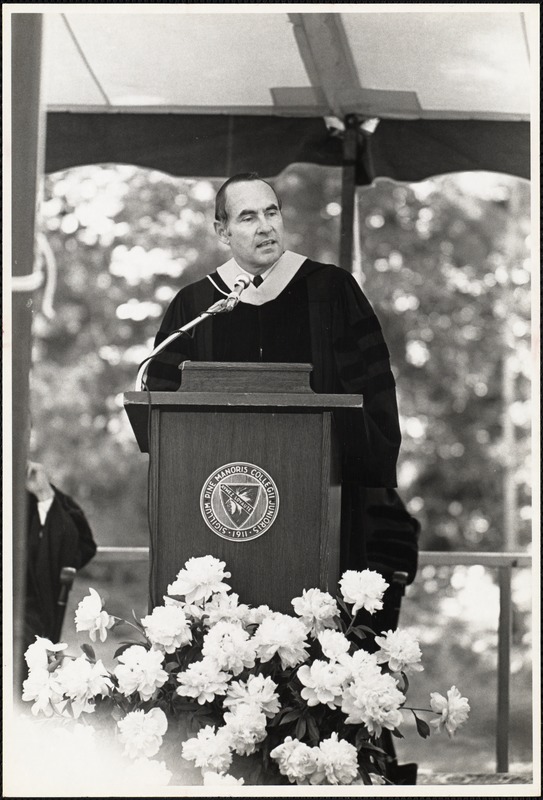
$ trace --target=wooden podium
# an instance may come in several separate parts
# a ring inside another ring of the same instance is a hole
[[[125,407],[141,450],[150,454],[150,517],[151,523],[150,606],[161,604],[168,585],[190,557],[210,554],[226,562],[233,591],[239,594],[240,601],[256,606],[264,603],[282,613],[293,613],[291,599],[312,586],[335,593],[339,574],[340,519],[341,495],[340,452],[334,428],[333,411],[339,408],[361,414],[361,396],[315,394],[308,385],[312,365],[184,362],[179,392],[126,392]]]

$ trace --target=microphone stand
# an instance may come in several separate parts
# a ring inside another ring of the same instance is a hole
[[[197,317],[180,328],[172,332],[165,340],[155,347],[148,357],[140,364],[136,380],[135,391],[142,391],[144,386],[144,378],[151,360],[168,346],[173,341],[199,324],[206,319],[219,313],[224,313],[232,311],[239,301],[240,297],[239,293],[232,291],[228,296],[218,301]]]

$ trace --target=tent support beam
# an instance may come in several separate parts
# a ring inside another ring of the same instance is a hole
[[[39,177],[42,173],[44,138],[42,124],[45,117],[40,104],[40,86],[42,31],[42,14],[16,13],[11,16],[12,36],[11,89],[12,115],[11,145],[12,149],[12,273],[16,279],[33,273],[36,212],[36,201]],[[26,581],[27,509],[25,484],[29,429],[29,374],[31,361],[32,290],[13,291],[11,328],[12,346],[12,485],[13,507],[13,674],[15,699],[20,697],[24,632],[24,612]],[[25,285],[20,281],[14,284],[14,290]]]
[[[325,100],[334,115],[342,117],[344,113],[344,99],[358,96],[361,86],[356,66],[340,15],[336,13],[292,13],[288,15],[294,29],[294,34],[300,54],[312,86]]]
[[[359,121],[356,115],[348,115],[345,119],[345,128],[343,144],[341,214],[340,227],[340,234],[339,263],[342,268],[350,272],[352,271],[354,217],[355,209],[357,164],[359,141],[358,127]]]

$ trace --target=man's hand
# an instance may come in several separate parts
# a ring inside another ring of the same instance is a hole
[[[55,495],[50,483],[45,468],[40,463],[27,461],[27,466],[26,489],[37,497],[38,502],[51,499]]]

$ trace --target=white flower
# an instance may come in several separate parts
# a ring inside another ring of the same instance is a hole
[[[200,621],[205,614],[204,607],[205,604],[203,600],[197,603],[190,603],[166,596],[163,596],[164,606],[169,607],[176,607],[182,609],[185,615],[189,620],[196,621]]]
[[[255,663],[255,646],[248,633],[238,623],[228,622],[218,622],[205,636],[202,648],[203,655],[214,659],[220,669],[230,671],[236,676],[247,667],[253,667]]]
[[[31,710],[33,715],[36,716],[41,712],[47,717],[52,716],[60,703],[64,700],[61,687],[58,681],[57,669],[53,672],[49,672],[47,668],[40,668],[38,667],[31,670],[28,677],[23,683],[23,692],[22,697],[23,701],[34,702]]]
[[[369,732],[380,736],[383,727],[392,730],[399,726],[402,720],[400,707],[405,700],[404,695],[398,690],[396,682],[392,675],[368,670],[362,678],[358,677],[345,688],[342,700],[341,710],[347,715],[346,722],[353,724],[364,723]]]
[[[225,773],[221,773],[214,771],[203,771],[203,786],[230,785],[244,785],[244,778],[237,779],[232,775]]]
[[[240,755],[249,755],[255,752],[256,745],[266,739],[266,716],[260,710],[257,704],[241,704],[235,706],[232,711],[223,713],[225,725],[222,729],[231,749]]]
[[[165,656],[161,651],[155,650],[148,651],[142,645],[133,645],[123,652],[118,658],[120,664],[115,668],[114,673],[118,680],[119,688],[122,694],[129,696],[137,690],[142,700],[149,700],[155,692],[159,688],[168,680],[168,673],[161,667]]]
[[[240,624],[245,624],[249,613],[249,606],[243,604],[239,604],[239,596],[234,593],[229,595],[222,593],[216,593],[205,605],[205,614],[204,623],[207,627],[211,627],[222,621],[233,622]]]
[[[390,630],[382,636],[375,636],[375,643],[381,648],[376,654],[378,664],[388,662],[390,670],[394,672],[402,671],[409,674],[421,671],[425,668],[419,662],[422,656],[418,642],[407,631],[397,630],[394,631]]]
[[[278,695],[275,691],[278,687],[270,677],[265,677],[260,674],[249,676],[246,682],[235,681],[230,684],[223,705],[227,708],[232,708],[240,704],[247,703],[251,703],[258,706],[261,711],[268,717],[274,717],[280,709],[280,705]]]
[[[329,785],[349,785],[356,779],[358,772],[357,749],[347,741],[338,739],[337,733],[333,733],[330,738],[321,742],[318,749],[320,754],[318,761],[318,771],[310,779],[310,783],[322,783],[324,779]]]
[[[64,695],[72,701],[72,710],[75,718],[79,717],[82,712],[92,713],[95,709],[93,701],[97,695],[108,696],[113,685],[108,672],[100,660],[93,664],[84,655],[76,659],[65,659],[57,674],[59,683]]]
[[[258,625],[262,623],[264,619],[274,613],[267,605],[261,605],[255,608],[249,608],[245,622],[245,626],[257,624]]]
[[[347,638],[341,632],[329,630],[323,630],[317,637],[322,649],[324,655],[332,661],[338,661],[340,657],[348,653],[350,644]]]
[[[433,711],[440,715],[438,719],[433,720],[429,723],[434,726],[439,730],[446,729],[449,737],[453,738],[456,729],[468,719],[470,707],[467,697],[462,697],[456,686],[452,686],[447,693],[447,698],[436,692],[431,693],[431,707]]]
[[[101,642],[105,642],[107,635],[107,630],[113,626],[115,621],[107,612],[102,610],[102,601],[98,593],[92,588],[89,589],[90,594],[84,598],[78,605],[75,616],[76,630],[79,632],[88,631],[91,641],[95,642],[98,633]]]
[[[117,723],[120,733],[120,739],[125,747],[125,752],[130,758],[135,759],[141,757],[151,757],[158,752],[162,744],[162,738],[166,732],[168,725],[166,714],[160,708],[153,708],[148,712],[137,710],[130,712],[121,720]]]
[[[178,695],[196,698],[199,704],[213,701],[216,695],[225,695],[231,675],[221,670],[214,659],[204,657],[201,661],[192,663],[185,671],[178,674],[177,679],[180,684],[176,691]]]
[[[343,684],[349,676],[349,672],[344,666],[319,660],[315,660],[310,666],[304,665],[299,668],[297,675],[304,687],[301,691],[302,698],[307,701],[307,706],[314,706],[320,704],[325,704],[332,709],[341,705],[341,696],[343,689]]]
[[[225,563],[209,555],[201,557],[193,557],[186,562],[185,567],[179,572],[175,581],[168,586],[168,595],[175,596],[184,596],[187,603],[193,603],[202,600],[208,600],[212,594],[219,592],[225,592],[231,587],[222,580],[230,577],[230,573],[224,571]]]
[[[254,641],[256,645],[258,658],[263,662],[267,662],[277,653],[281,661],[282,668],[293,667],[307,659],[306,629],[304,625],[299,619],[276,612],[273,612],[263,620],[254,635]]]
[[[382,598],[388,584],[380,574],[372,570],[367,569],[362,571],[357,571],[349,570],[345,572],[340,580],[339,585],[345,602],[349,604],[353,604],[352,614],[355,615],[357,611],[363,608],[372,614],[383,608]]]
[[[339,614],[339,610],[335,599],[328,593],[315,588],[302,591],[302,596],[295,598],[291,601],[295,612],[302,620],[309,634],[316,636],[322,631],[329,628],[333,628],[337,625],[335,619]]]
[[[69,646],[63,643],[55,644],[46,638],[36,636],[36,641],[28,647],[24,655],[27,664],[30,670],[37,669],[47,669],[50,660],[50,656],[65,649]]]
[[[152,644],[154,649],[158,649],[166,653],[173,653],[178,649],[188,644],[192,639],[190,624],[181,608],[169,605],[155,607],[150,615],[142,618],[141,622],[148,638]]]
[[[362,681],[368,680],[374,675],[380,675],[381,671],[375,654],[362,650],[357,650],[352,655],[348,654],[343,654],[338,657],[338,661],[348,669],[353,679],[358,679]]]
[[[214,726],[206,726],[198,732],[196,737],[190,739],[182,744],[182,755],[185,760],[194,761],[195,765],[203,770],[222,773],[227,771],[232,762],[232,753],[224,734],[224,729],[219,729],[216,734]]]
[[[278,762],[278,767],[281,774],[286,776],[291,783],[295,782],[298,784],[307,784],[311,776],[317,772],[319,752],[318,748],[313,748],[299,741],[288,736],[283,743],[272,750],[269,756]]]

